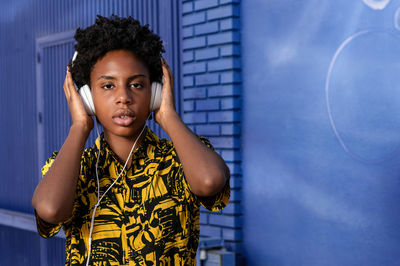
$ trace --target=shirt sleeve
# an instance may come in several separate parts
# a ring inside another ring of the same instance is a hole
[[[207,197],[203,197],[197,196],[192,192],[191,192],[189,184],[186,182],[186,178],[183,178],[184,182],[184,184],[188,189],[189,190],[191,195],[195,198],[195,200],[199,202],[202,206],[211,211],[219,211],[223,209],[229,203],[230,195],[230,185],[229,180],[227,180],[225,185],[221,191],[215,195],[213,196]],[[204,137],[200,136],[197,137],[208,147],[212,150],[214,151],[214,149],[209,140]],[[183,171],[180,172],[183,173]]]
[[[62,223],[56,224],[52,224],[47,222],[40,218],[35,209],[35,215],[37,228],[39,235],[45,238],[49,238],[55,235],[59,232],[62,225]],[[48,172],[52,165],[58,153],[56,150],[46,162],[42,169],[41,168],[42,177]]]
[[[69,224],[72,220],[77,207],[77,203],[76,199],[82,195],[83,187],[87,187],[86,180],[87,182],[86,176],[90,172],[91,163],[90,156],[94,156],[91,153],[91,149],[86,149],[83,153],[81,159],[80,166],[80,170],[77,182],[77,185],[75,195],[75,200],[73,209],[71,217],[64,221],[57,224],[51,224],[45,221],[39,216],[35,209],[35,214],[38,233],[45,238],[49,238],[55,235],[60,231],[61,227]],[[43,177],[49,170],[54,162],[58,152],[56,150],[46,162],[41,171]]]

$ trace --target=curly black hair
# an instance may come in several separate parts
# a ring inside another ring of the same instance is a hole
[[[141,60],[145,63],[148,68],[151,82],[155,81],[160,82],[162,77],[161,56],[165,51],[161,40],[159,36],[155,34],[149,29],[149,25],[142,26],[139,22],[131,17],[123,18],[113,15],[109,18],[98,15],[94,24],[84,29],[78,28],[75,33],[74,39],[78,42],[74,47],[78,54],[72,65],[71,61],[69,65],[75,83],[79,86],[86,84],[90,84],[90,74],[96,62],[104,56],[107,52],[115,50],[128,50],[132,52]]]

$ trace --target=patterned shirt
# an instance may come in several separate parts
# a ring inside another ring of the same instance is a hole
[[[201,205],[210,210],[217,211],[225,207],[229,200],[230,192],[229,181],[221,192],[212,197],[198,197],[191,192],[189,185],[185,179],[182,167],[172,142],[166,139],[160,139],[147,127],[145,137],[141,146],[133,152],[131,166],[123,172],[121,176],[111,189],[105,195],[96,211],[92,240],[92,247],[90,259],[90,265],[196,265],[195,259],[199,235],[199,209]],[[78,180],[72,216],[64,222],[57,225],[48,224],[36,215],[37,227],[40,235],[47,238],[56,235],[62,226],[66,236],[66,265],[85,265],[87,257],[90,222],[94,206],[97,201],[97,185],[95,169],[98,152],[99,140],[101,144],[101,149],[98,167],[98,174],[100,182],[100,197],[118,176],[124,166],[108,145],[102,134],[93,147],[85,149],[82,155],[80,172]],[[54,152],[42,169],[42,175],[46,175],[58,152]],[[211,148],[213,148],[207,139],[200,137],[201,141]]]

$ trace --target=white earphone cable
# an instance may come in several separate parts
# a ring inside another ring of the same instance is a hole
[[[96,168],[95,173],[96,171],[97,189],[97,196],[98,200],[94,207],[91,219],[89,235],[88,246],[88,255],[86,265],[87,266],[89,265],[91,251],[92,235],[96,211],[101,201],[106,194],[113,186],[118,180],[122,174],[126,167],[128,163],[132,153],[135,147],[137,142],[143,133],[146,127],[146,124],[143,127],[140,133],[136,139],[129,153],[129,155],[124,165],[122,170],[114,181],[107,189],[100,198],[100,189],[98,173],[98,165],[100,154],[101,148],[100,144],[101,146],[100,136],[96,119],[96,117],[94,117],[94,118],[97,134],[99,138],[99,148],[96,163]],[[152,113],[150,113],[146,120],[146,122],[150,118],[151,114]]]

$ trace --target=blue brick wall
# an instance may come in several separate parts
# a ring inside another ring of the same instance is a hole
[[[240,145],[241,125],[242,88],[240,38],[240,0],[182,0],[182,42],[183,54],[182,58],[183,86],[183,118],[186,124],[198,134],[207,137],[226,162],[231,172],[231,197],[229,205],[223,210],[216,213],[201,209],[200,224],[200,237],[221,237],[225,241],[227,248],[238,253],[242,253],[242,223],[241,192],[242,182]]]

